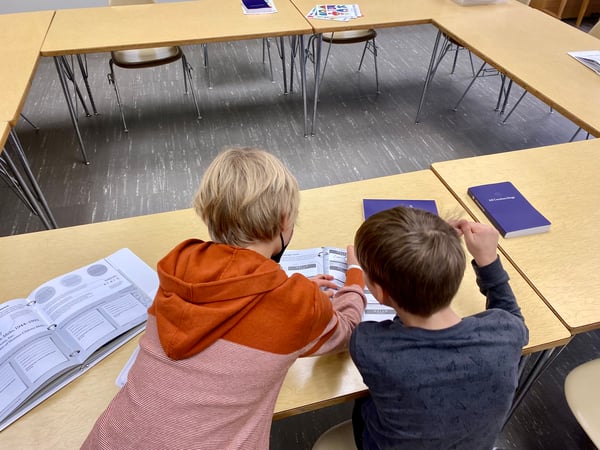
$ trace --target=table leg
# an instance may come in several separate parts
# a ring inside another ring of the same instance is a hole
[[[37,181],[32,172],[24,151],[22,146],[14,130],[11,129],[9,136],[10,141],[21,163],[21,164],[39,202],[51,224],[52,224],[52,228],[58,228],[57,224]]]
[[[312,122],[311,135],[315,135],[315,128],[317,117],[317,108],[319,96],[319,92],[321,79],[321,67],[320,69],[321,61],[322,39],[322,34],[316,34],[316,49],[314,57],[314,63],[315,69],[314,73],[315,81],[314,88],[313,111],[313,117]],[[304,58],[304,55],[301,56]]]
[[[83,158],[85,164],[89,164],[85,148],[78,125],[78,121],[73,104],[72,100],[69,93],[65,73],[63,72],[66,61],[63,62],[64,56],[54,57],[55,64],[58,74],[61,85],[67,104],[71,118],[73,126],[75,130],[77,137],[79,145]]]
[[[88,80],[87,59],[78,54],[77,57],[80,70],[88,94],[94,115],[98,115],[99,114],[96,108],[96,106],[93,98]],[[83,59],[85,58],[85,64]],[[75,83],[74,79],[72,83]]]
[[[303,35],[299,35],[299,44],[301,52],[300,59],[301,84],[303,103],[304,130],[304,136],[307,137],[308,133],[308,116],[307,105],[306,82],[306,66],[304,56],[304,39]]]
[[[283,80],[284,88],[284,95],[288,95],[287,81],[287,77],[285,61],[284,38],[282,35],[279,39],[280,39],[280,45],[278,46],[278,50],[282,65]]]
[[[438,31],[432,52],[431,59],[425,79],[418,109],[415,120],[415,123],[419,123],[420,115],[424,100],[429,84],[435,73],[435,69],[437,69],[437,64],[435,64],[437,54],[442,33],[439,29]]]
[[[39,217],[46,229],[56,228],[55,222],[51,223],[36,197],[21,174],[11,156],[8,147],[5,147],[4,151],[0,156],[0,161],[6,165],[0,165],[0,169],[6,177],[5,179],[17,194],[22,201]],[[21,160],[22,167],[27,168],[26,172],[31,181],[32,179],[31,171],[26,161]],[[32,185],[38,188],[35,178],[34,177]],[[15,147],[14,149],[20,160],[19,150]],[[14,142],[11,142],[11,143],[14,148]]]
[[[513,402],[506,419],[505,424],[509,420],[526,395],[533,384],[541,375],[547,367],[551,364],[564,348],[566,346],[561,346],[542,351],[532,355],[523,356],[520,366],[519,372],[519,380],[518,385]],[[525,367],[532,356],[535,357],[535,362],[534,360],[526,372]]]
[[[77,84],[75,79],[75,75],[73,67],[69,64],[66,57],[62,55],[61,61],[63,72],[66,78],[73,84],[75,92],[84,109],[86,117],[90,117],[91,115],[89,111],[79,88]]]

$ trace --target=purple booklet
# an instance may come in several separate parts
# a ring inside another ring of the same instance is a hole
[[[268,3],[264,0],[242,0],[242,1],[244,5],[247,9],[268,8],[270,8],[269,7]]]
[[[398,206],[402,206],[421,209],[429,212],[438,215],[438,211],[434,200],[411,200],[389,199],[363,199],[363,210],[365,219],[376,213],[384,210],[393,208]]]
[[[545,232],[550,229],[551,222],[538,211],[520,192],[511,182],[501,182],[472,187],[468,188],[468,194],[477,204],[491,222],[505,238],[514,237]]]

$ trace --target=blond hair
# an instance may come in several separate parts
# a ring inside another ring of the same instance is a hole
[[[269,241],[281,233],[282,220],[286,219],[293,225],[297,217],[299,204],[299,192],[297,180],[282,163],[279,159],[263,150],[255,148],[231,148],[220,153],[210,165],[204,175],[193,202],[194,209],[206,224],[212,241],[243,247],[258,241]]]
[[[460,238],[452,226],[436,215],[415,208],[397,207],[373,215],[366,220],[357,231],[355,238],[356,257],[369,279],[382,287],[397,305],[410,313],[423,317],[428,317],[450,304],[460,285],[466,266],[466,258]]]

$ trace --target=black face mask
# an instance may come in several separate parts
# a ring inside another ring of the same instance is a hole
[[[280,233],[281,245],[281,249],[278,253],[271,255],[271,259],[277,263],[279,263],[284,252],[285,251],[288,244],[285,244],[284,241],[283,235],[284,234]]]

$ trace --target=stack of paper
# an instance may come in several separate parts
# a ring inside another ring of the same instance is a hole
[[[595,50],[593,51],[586,51],[568,52],[569,55],[573,57],[586,66],[598,74],[600,74],[600,51]]]
[[[320,5],[317,5],[305,16],[310,19],[320,19],[342,21],[346,21],[360,17],[362,17],[359,6],[356,4],[324,4]]]

